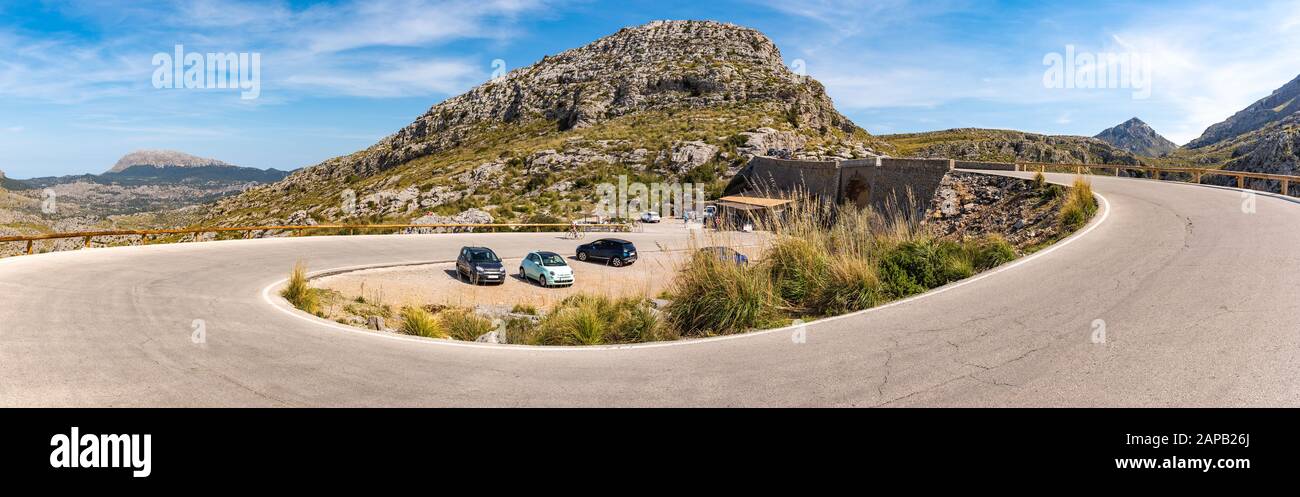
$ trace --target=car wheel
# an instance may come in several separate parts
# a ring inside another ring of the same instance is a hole
[[[588,261],[589,257],[589,255],[585,252],[579,252],[577,255],[578,260],[584,262]]]
[[[519,267],[519,274],[520,278],[526,281],[530,281],[523,267]]]
[[[615,257],[611,259],[611,264],[615,267],[621,267],[625,264],[624,263],[623,259]]]
[[[548,279],[545,275],[541,275],[543,276],[540,276],[540,282],[541,286],[545,287],[549,287],[550,285]]]

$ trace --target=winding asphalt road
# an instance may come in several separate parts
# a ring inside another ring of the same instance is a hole
[[[271,304],[263,290],[282,279],[296,260],[305,259],[313,269],[449,259],[462,244],[488,244],[509,258],[536,247],[570,251],[573,243],[542,235],[435,235],[293,238],[97,249],[0,259],[0,406],[1300,406],[1300,203],[1259,195],[1254,213],[1243,212],[1243,193],[1230,189],[1095,176],[1093,188],[1108,200],[1109,209],[1088,231],[1030,259],[895,305],[808,325],[802,342],[791,329],[649,347],[602,349],[554,349],[456,344],[346,330]],[[629,236],[645,251],[657,240],[671,247],[685,244],[684,234]],[[206,344],[191,341],[195,319],[204,321]],[[1069,183],[1070,175],[1048,175],[1053,182]],[[1105,343],[1093,341],[1104,325]]]

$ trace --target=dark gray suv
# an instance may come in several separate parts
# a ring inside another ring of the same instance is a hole
[[[456,263],[457,276],[462,280],[476,285],[482,283],[504,284],[506,277],[506,272],[499,257],[490,249],[485,247],[462,247]]]

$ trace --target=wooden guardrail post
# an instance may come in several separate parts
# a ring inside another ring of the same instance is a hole
[[[33,249],[34,241],[32,240],[27,240],[26,247],[26,254],[28,255],[32,255],[33,253]]]
[[[1289,196],[1289,179],[1281,179],[1281,192],[1283,196]]]
[[[1237,175],[1237,186],[1239,189],[1244,188],[1244,176],[1242,175]]]
[[[83,248],[90,248],[91,246],[91,241],[92,237],[91,236],[87,236],[85,237],[84,238],[84,243]]]

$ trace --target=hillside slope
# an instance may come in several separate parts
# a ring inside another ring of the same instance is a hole
[[[1225,120],[1209,127],[1202,136],[1185,145],[1189,150],[1217,145],[1275,124],[1300,111],[1300,75],[1266,97],[1259,100]]]
[[[1290,175],[1300,174],[1300,102],[1300,76],[1277,90],[1227,119],[1208,128],[1202,136],[1169,156],[1173,162],[1201,167],[1223,168],[1229,170]],[[1281,191],[1277,181],[1247,180],[1248,185],[1255,189]],[[1208,182],[1234,186],[1235,180],[1224,177],[1213,177]]]
[[[811,157],[858,157],[870,155],[873,138],[835,110],[821,83],[788,71],[775,44],[756,30],[709,21],[658,21],[625,29],[590,44],[552,56],[433,106],[413,123],[367,149],[300,170],[284,180],[217,203],[204,223],[231,225],[280,221],[407,220],[432,212],[451,216],[472,209],[476,216],[504,220],[553,219],[581,216],[596,184],[627,174],[634,180],[681,179],[715,186],[754,153]],[[357,199],[355,211],[341,205],[350,191]]]
[[[1101,140],[1086,137],[1046,135],[1010,130],[962,128],[939,131],[878,136],[879,140],[889,144],[881,150],[900,157],[928,157],[1007,162],[1085,163],[1108,164],[1141,164],[1140,160],[1132,153],[1119,149]]]

